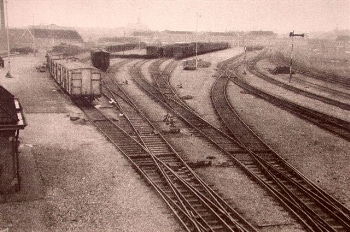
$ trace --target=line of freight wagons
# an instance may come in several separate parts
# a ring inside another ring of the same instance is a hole
[[[223,50],[229,48],[229,43],[225,42],[211,43],[206,43],[200,42],[198,43],[183,43],[161,46],[147,46],[146,48],[147,52],[146,52],[148,57],[156,58],[161,57],[173,57],[176,59],[180,59],[188,57],[193,56],[196,54],[196,46],[197,48],[197,54],[202,54],[220,50]]]
[[[79,62],[76,58],[65,58],[63,54],[47,54],[47,61],[48,69],[50,74],[62,89],[73,99],[85,99],[91,102],[95,99],[101,97],[101,71],[94,67],[90,65]]]

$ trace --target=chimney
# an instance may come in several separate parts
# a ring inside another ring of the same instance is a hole
[[[0,31],[3,30],[5,30],[5,19],[4,4],[4,0],[0,0],[0,13],[1,17],[0,21],[1,23],[0,27]]]

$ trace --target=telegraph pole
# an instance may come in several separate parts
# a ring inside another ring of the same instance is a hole
[[[293,29],[293,31],[289,33],[289,37],[292,37],[291,55],[290,56],[290,73],[289,82],[291,82],[292,76],[292,71],[293,55],[293,47],[294,37],[297,36],[304,37],[304,34],[295,34],[294,31]]]
[[[244,69],[243,74],[246,75],[247,74],[246,69],[246,52],[247,50],[245,45],[244,48]]]
[[[198,38],[198,13],[197,11],[196,18],[196,37],[195,52],[196,58],[195,63],[195,67],[197,71],[198,61],[198,53],[197,55],[198,51],[198,43],[197,45],[198,41],[197,42]]]
[[[6,73],[6,77],[10,78],[12,77],[11,72],[11,66],[10,51],[9,34],[8,17],[8,2],[9,1],[5,0],[6,6],[5,11],[6,9],[6,23],[7,33],[7,37],[8,53],[8,64],[9,70],[7,74]]]
[[[123,54],[124,56],[125,44],[126,43],[125,36],[125,31],[124,29],[124,33],[123,44],[124,42],[123,47]]]

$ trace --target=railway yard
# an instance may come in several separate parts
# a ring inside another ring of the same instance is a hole
[[[243,47],[234,47],[197,56],[204,61],[210,63],[210,67],[184,71],[181,61],[169,57],[148,59],[134,58],[111,58],[108,70],[102,73],[102,96],[91,103],[77,105],[50,76],[49,72],[36,72],[34,67],[46,61],[44,53],[15,56],[11,58],[14,78],[5,78],[6,70],[0,68],[0,84],[21,100],[28,125],[20,135],[20,163],[21,189],[18,193],[0,196],[0,231],[237,231],[287,232],[302,231],[350,231],[350,163],[349,159],[350,143],[350,91],[348,83],[333,83],[306,73],[296,72],[291,80],[289,74],[272,75],[270,71],[277,65],[266,50],[254,50],[245,54]]]

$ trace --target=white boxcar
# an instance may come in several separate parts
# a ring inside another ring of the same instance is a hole
[[[101,96],[101,72],[97,69],[92,66],[83,63],[72,61],[58,61],[57,66],[58,74],[55,79],[68,94],[73,98],[87,98],[91,100],[97,98]]]
[[[47,54],[47,61],[50,74],[61,87],[63,89],[73,98],[84,98],[92,101],[92,100],[101,96],[101,72],[96,68],[90,65],[79,62],[77,60],[75,57],[68,57],[62,58],[65,56],[62,54]]]

